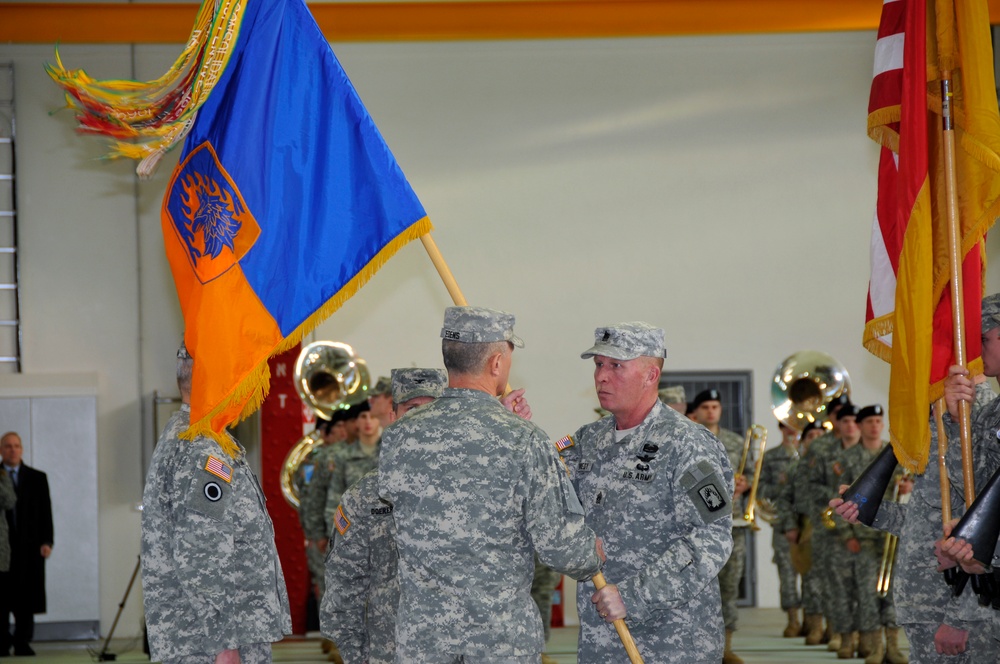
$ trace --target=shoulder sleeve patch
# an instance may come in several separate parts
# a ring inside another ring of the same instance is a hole
[[[342,505],[337,508],[334,520],[334,524],[342,537],[350,527],[351,523],[346,517]]]
[[[231,496],[231,488],[228,483],[224,483],[205,475],[198,475],[193,478],[189,486],[186,502],[186,508],[217,521],[222,521]]]
[[[695,466],[685,471],[681,478],[681,484],[704,521],[710,523],[731,515],[730,501],[725,481],[713,468],[709,463],[702,461]]]
[[[231,483],[233,472],[232,467],[213,455],[210,455],[207,460],[204,469],[208,472],[218,477],[228,483]]]
[[[569,448],[574,446],[575,442],[572,436],[568,435],[554,442],[556,448],[560,453]]]

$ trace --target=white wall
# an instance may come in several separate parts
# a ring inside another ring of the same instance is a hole
[[[876,147],[864,136],[873,33],[530,42],[338,45],[335,49],[436,225],[435,237],[470,302],[513,311],[527,347],[517,354],[511,383],[527,387],[538,424],[558,437],[593,417],[591,369],[577,354],[589,345],[594,326],[640,318],[666,328],[670,369],[752,369],[754,376],[756,422],[771,422],[767,386],[777,362],[797,349],[816,348],[838,357],[851,371],[857,403],[885,402],[889,369],[860,347],[868,270],[868,244],[875,193]],[[152,181],[136,185],[128,164],[97,162],[98,142],[74,136],[69,114],[47,115],[60,105],[60,94],[41,69],[50,47],[0,45],[0,60],[17,63],[18,162],[26,373],[97,372],[101,377],[98,398],[102,628],[109,627],[138,549],[141,441],[153,438],[149,402],[153,391],[173,393],[172,365],[183,325],[162,251],[158,214],[172,159]],[[315,335],[352,343],[377,375],[397,366],[440,364],[438,330],[448,296],[419,245],[409,245]],[[177,54],[178,47],[66,46],[61,49],[64,62],[98,77],[155,78]],[[762,605],[778,605],[766,529],[758,550]],[[138,633],[139,609],[134,596],[118,629],[121,635]]]

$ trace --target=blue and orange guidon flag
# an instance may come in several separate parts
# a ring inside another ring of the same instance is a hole
[[[185,321],[185,343],[195,362],[190,433],[221,434],[226,426],[256,411],[266,392],[269,380],[267,358],[292,346],[355,293],[374,272],[405,243],[429,232],[432,224],[328,44],[302,0],[248,0],[236,43],[222,77],[198,112],[164,197],[161,218],[166,248]]]
[[[57,56],[47,73],[66,91],[67,106],[75,111],[80,131],[112,138],[110,156],[140,159],[138,174],[148,177],[165,152],[184,139],[183,149],[163,200],[161,219],[165,244],[185,321],[185,343],[194,360],[190,429],[186,435],[206,434],[216,439],[232,455],[237,451],[224,428],[256,411],[269,388],[268,358],[291,347],[355,293],[402,245],[431,231],[430,221],[303,0],[203,0],[186,48],[164,76],[149,82],[95,80],[81,70],[67,70]]]
[[[190,433],[216,434],[258,409],[268,387],[267,358],[300,342],[301,337],[338,308],[402,245],[432,230],[429,219],[371,118],[302,0],[248,0],[236,43],[222,77],[198,112],[163,200],[162,219],[164,241],[185,321],[185,341],[194,361]]]

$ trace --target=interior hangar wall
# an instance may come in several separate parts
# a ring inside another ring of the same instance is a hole
[[[779,360],[799,349],[824,349],[851,371],[857,403],[885,402],[889,369],[860,347],[867,284],[869,235],[875,196],[876,147],[864,135],[874,36],[870,33],[827,34],[613,40],[364,44],[335,45],[336,51],[437,227],[435,238],[470,302],[513,311],[526,348],[517,352],[511,383],[527,388],[537,422],[556,438],[594,418],[591,366],[578,358],[597,325],[639,318],[665,327],[671,369],[752,369],[756,421],[774,427],[768,404],[768,382]],[[0,60],[16,63],[17,158],[25,373],[97,373],[101,624],[110,626],[138,549],[142,448],[152,444],[151,399],[154,391],[174,395],[173,358],[183,325],[163,252],[158,207],[177,153],[171,154],[151,181],[138,183],[129,163],[99,161],[100,143],[75,135],[69,113],[49,114],[61,106],[61,95],[42,70],[53,55],[51,47],[0,45]],[[438,366],[440,316],[449,299],[418,242],[407,246],[314,335],[352,343],[377,376],[396,366]],[[155,78],[171,63],[179,47],[64,45],[63,62],[101,78]],[[778,606],[767,530],[759,537],[758,570],[762,606]],[[139,633],[140,603],[135,594],[126,606],[119,635]]]

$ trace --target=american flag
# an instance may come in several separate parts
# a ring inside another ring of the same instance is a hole
[[[217,457],[210,455],[205,466],[205,470],[222,479],[228,483],[231,483],[232,477],[232,468],[223,462]]]
[[[567,435],[560,439],[555,442],[555,445],[558,451],[561,452],[568,448],[573,446],[575,443],[571,436]]]
[[[343,536],[350,526],[351,524],[344,514],[342,506],[339,506],[335,515],[335,525],[339,533]]]

